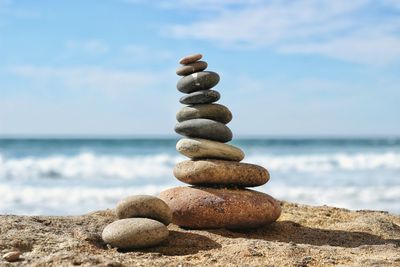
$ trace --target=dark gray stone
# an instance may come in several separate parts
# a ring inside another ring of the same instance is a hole
[[[206,69],[208,65],[205,61],[197,61],[183,66],[181,66],[176,70],[176,74],[182,76],[184,76],[189,75],[193,73],[202,71]]]
[[[232,132],[227,126],[222,123],[208,119],[192,119],[181,122],[177,123],[175,127],[175,131],[179,134],[189,137],[202,138],[222,142],[224,143],[232,140]]]
[[[177,84],[177,89],[182,92],[185,93],[190,93],[201,90],[209,89],[217,85],[220,79],[218,74],[214,72],[208,71],[204,71],[200,72],[197,72],[184,77],[179,80]]]
[[[225,124],[229,123],[232,119],[232,114],[228,108],[222,105],[218,104],[198,104],[200,105],[187,106],[183,107],[176,115],[176,119],[180,122],[192,119],[203,118],[212,120],[220,122]]]
[[[193,92],[180,98],[180,103],[189,105],[200,104],[206,104],[215,102],[219,100],[220,98],[220,94],[218,91],[214,90],[201,90],[199,91]]]

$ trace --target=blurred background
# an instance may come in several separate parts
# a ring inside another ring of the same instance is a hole
[[[172,175],[173,166],[185,158],[175,151],[175,144],[179,137],[174,133],[175,115],[182,105],[178,101],[182,94],[176,90],[178,59],[188,54],[202,53],[209,65],[208,69],[219,73],[222,81],[214,88],[222,94],[220,103],[229,107],[235,117],[229,125],[234,134],[233,144],[242,148],[247,155],[244,161],[262,165],[270,171],[271,181],[256,189],[271,194],[279,199],[315,205],[331,205],[352,209],[380,209],[400,214],[400,0],[371,1],[365,0],[344,1],[304,0],[298,1],[188,0],[166,1],[118,0],[56,1],[0,0],[0,214],[78,214],[111,207],[122,197],[133,194],[156,194],[162,190],[180,184]]]

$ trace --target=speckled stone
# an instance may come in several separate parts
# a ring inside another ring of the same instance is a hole
[[[176,115],[176,119],[180,122],[192,119],[203,118],[212,120],[220,122],[225,124],[229,123],[232,119],[232,114],[228,108],[223,105],[219,104],[200,104],[196,105],[182,107],[180,111]]]
[[[207,119],[194,119],[176,123],[175,129],[176,133],[189,137],[200,138],[212,140],[222,142],[227,142],[232,140],[232,132],[227,126],[222,123],[215,121]]]
[[[243,160],[244,156],[244,152],[240,149],[236,147],[231,145],[209,140],[199,138],[195,139],[183,138],[177,142],[176,147],[177,151],[186,156],[192,159],[219,159],[235,161],[239,161]]]
[[[190,93],[201,90],[210,89],[216,85],[217,85],[220,79],[219,75],[217,73],[209,71],[203,71],[201,72],[197,72],[183,77],[178,81],[177,85],[177,89],[182,92],[185,93]]]
[[[3,259],[9,262],[15,262],[19,260],[20,258],[21,252],[19,251],[11,251],[7,253],[6,252],[3,256]]]
[[[121,200],[116,207],[116,213],[118,218],[121,219],[138,217],[149,218],[162,222],[166,225],[170,224],[172,219],[172,215],[171,211],[166,203],[160,199],[154,196],[144,195],[136,195],[134,196],[130,196]]]
[[[228,186],[249,187],[260,186],[268,182],[269,178],[269,174],[267,170],[260,166],[252,164],[221,160],[195,160],[197,161],[187,160],[177,164],[174,169],[174,176],[181,181],[193,185],[221,185]]]
[[[181,76],[185,76],[193,73],[202,71],[206,69],[208,65],[205,61],[195,61],[197,62],[190,63],[186,65],[180,67],[176,69],[176,74]]]
[[[279,217],[281,213],[281,208],[278,201],[266,194],[252,190],[244,189],[210,188],[203,187],[176,187],[160,193],[159,197],[165,201],[170,207],[173,213],[173,223],[183,227],[195,229],[225,228],[232,229],[243,229],[260,227],[276,221]]]
[[[196,53],[198,54],[192,54],[184,57],[179,60],[180,65],[181,64],[184,64],[185,65],[196,61],[201,59],[202,58],[202,54]]]
[[[218,91],[214,90],[201,90],[189,94],[184,96],[179,99],[180,103],[189,105],[200,104],[206,104],[215,102],[219,100],[220,98],[220,94]]]
[[[129,218],[125,219],[118,220],[110,224],[105,227],[102,233],[102,239],[108,244],[114,247],[126,249],[141,248],[149,247],[154,246],[166,240],[169,234],[168,228],[160,222],[151,219],[143,218]]]

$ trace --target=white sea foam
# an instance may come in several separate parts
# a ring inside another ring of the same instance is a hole
[[[134,194],[156,194],[164,189],[180,184],[172,175],[172,170],[175,164],[185,159],[183,156],[166,154],[140,155],[109,155],[89,153],[83,153],[74,155],[10,158],[0,155],[0,194],[2,198],[0,205],[0,213],[27,214],[81,214],[95,210],[114,207],[116,202],[123,197]],[[262,165],[271,171],[271,181],[257,190],[265,191],[279,199],[317,205],[329,205],[353,209],[377,209],[400,213],[400,153],[396,152],[343,153],[275,155],[267,154],[250,154],[244,161]]]
[[[0,210],[1,214],[24,214],[28,215],[41,214],[62,215],[71,214],[81,214],[101,209],[114,208],[117,202],[122,198],[129,195],[144,194],[155,195],[167,188],[173,186],[172,184],[165,184],[161,185],[146,185],[138,187],[128,186],[120,187],[104,188],[93,186],[94,187],[71,186],[57,186],[48,187],[34,186],[0,185],[0,194],[2,197],[0,204]]]
[[[91,178],[97,179],[101,178],[128,179],[136,179],[141,177],[152,178],[166,176],[170,176],[173,166],[183,158],[178,156],[174,157],[166,154],[162,154],[147,156],[111,156],[97,155],[89,153],[84,153],[74,156],[56,156],[33,158],[35,157],[29,157],[17,159],[8,159],[0,157],[0,179],[5,179],[44,178],[80,178],[84,179]]]
[[[396,170],[400,170],[400,153],[388,152],[382,153],[363,153],[353,154],[335,153],[331,154],[305,155],[281,155],[277,156],[273,155],[257,155],[249,157],[246,160],[250,162],[266,166],[271,170],[286,171],[311,172],[329,172],[334,170],[359,171],[379,169]]]
[[[324,187],[318,186],[314,187],[296,186],[275,186],[268,189],[268,193],[279,199],[314,205],[326,205],[351,209],[359,209],[380,210],[389,211],[395,213],[400,214],[400,185],[396,186],[379,186],[345,187],[341,186],[331,187]]]
[[[118,201],[125,196],[137,194],[145,194],[156,195],[163,190],[177,185],[177,183],[167,183],[162,185],[129,186],[108,188],[94,187],[66,186],[43,187],[31,186],[22,186],[0,185],[0,194],[2,197],[0,204],[0,210],[2,214],[39,214],[66,215],[81,214],[101,209],[113,208]],[[293,201],[305,204],[318,205],[327,205],[352,209],[365,209],[384,210],[400,214],[400,186],[388,187],[334,187],[330,188],[322,187],[295,187],[265,186],[257,189],[268,193],[281,200]]]
[[[149,179],[170,176],[173,166],[180,161],[185,159],[181,156],[173,156],[166,154],[160,154],[144,156],[121,156],[99,155],[88,153],[83,153],[76,155],[70,156],[27,157],[21,158],[7,158],[0,156],[0,180],[6,180],[40,178],[64,178],[99,179],[103,178],[124,179],[136,179],[144,177]],[[249,162],[261,165],[267,167],[270,171],[287,172],[320,173],[338,171],[358,171],[385,170],[400,171],[400,153],[388,152],[378,153],[348,154],[340,153],[313,155],[309,154],[291,155],[252,155],[246,158],[244,162]]]

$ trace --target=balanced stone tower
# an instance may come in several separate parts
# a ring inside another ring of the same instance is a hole
[[[172,222],[182,227],[195,229],[222,228],[234,229],[259,227],[268,224],[277,220],[281,212],[280,204],[269,195],[245,188],[260,186],[268,182],[269,174],[267,170],[260,166],[241,162],[245,156],[242,150],[226,143],[232,140],[232,131],[226,126],[232,119],[232,115],[229,109],[223,105],[214,103],[220,99],[219,91],[210,89],[219,83],[220,78],[217,73],[210,71],[205,71],[208,65],[205,61],[200,61],[202,54],[194,54],[183,58],[178,62],[184,65],[177,69],[176,73],[182,77],[177,84],[177,89],[186,95],[181,98],[180,102],[186,105],[177,113],[176,117],[178,122],[174,128],[177,133],[184,136],[176,145],[177,151],[191,159],[177,164],[174,169],[174,176],[179,180],[192,186],[178,187],[161,192],[160,198],[166,202],[172,211]]]

